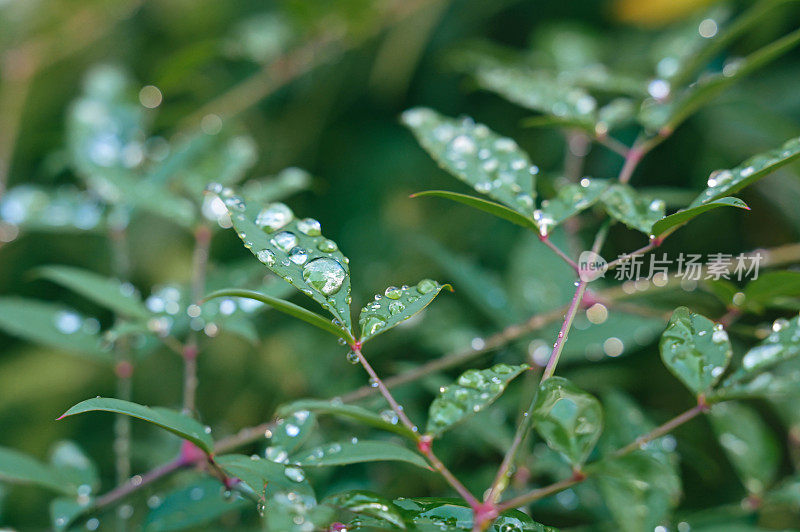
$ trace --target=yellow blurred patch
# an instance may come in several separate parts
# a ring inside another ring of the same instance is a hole
[[[613,13],[616,19],[622,22],[645,26],[656,26],[663,25],[683,17],[690,13],[710,4],[716,0],[614,0]]]

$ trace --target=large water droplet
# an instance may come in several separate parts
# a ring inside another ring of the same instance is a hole
[[[321,227],[320,222],[315,219],[311,218],[306,218],[297,222],[297,227],[300,232],[309,236],[319,236],[321,233]]]
[[[394,286],[391,286],[385,289],[384,295],[388,298],[393,300],[397,300],[401,297],[402,293],[401,289]]]
[[[77,313],[69,311],[61,311],[56,314],[54,319],[56,328],[61,332],[65,334],[71,334],[76,332],[81,328],[82,322],[81,318]]]
[[[256,218],[255,223],[265,231],[272,232],[283,227],[293,219],[293,213],[289,207],[282,203],[273,203],[260,211]]]
[[[308,251],[300,247],[293,247],[289,254],[289,259],[296,264],[300,265],[305,263],[308,258]]]
[[[270,267],[275,264],[275,257],[274,253],[270,250],[259,250],[256,254],[257,259],[263,263]]]
[[[422,279],[417,285],[417,291],[421,294],[427,294],[435,289],[436,289],[437,283],[429,279]]]
[[[298,244],[298,239],[296,235],[288,231],[283,231],[273,236],[272,243],[287,253]]]
[[[284,471],[285,476],[291,480],[295,482],[301,482],[305,480],[305,474],[301,469],[293,467],[287,467]]]
[[[321,251],[328,253],[337,252],[338,248],[337,244],[333,241],[328,239],[323,239],[316,247]]]
[[[331,295],[337,293],[341,288],[346,277],[346,273],[343,266],[336,260],[325,257],[312,260],[305,265],[303,269],[303,279],[316,290],[326,295]]]

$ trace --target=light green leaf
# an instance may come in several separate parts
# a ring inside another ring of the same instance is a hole
[[[381,430],[389,431],[411,439],[416,439],[416,434],[397,421],[394,413],[387,418],[382,415],[373,412],[365,408],[353,405],[321,400],[299,400],[279,407],[276,414],[283,417],[301,411],[309,411],[319,414],[327,414],[350,419]]]
[[[27,231],[66,232],[102,231],[106,223],[106,208],[99,202],[98,198],[84,191],[71,187],[61,187],[51,190],[26,184],[22,184],[6,191],[0,199],[0,220]]]
[[[531,217],[535,198],[535,177],[538,173],[538,168],[532,165],[528,157],[512,139],[500,136],[482,124],[478,124],[469,118],[453,119],[426,108],[416,108],[404,112],[402,120],[412,131],[422,146],[443,168],[480,192],[502,203],[526,217]]]
[[[800,355],[800,315],[791,320],[787,320],[782,318],[775,321],[772,328],[773,332],[765,339],[746,353],[742,360],[742,366],[721,384],[723,388],[733,386],[756,377],[762,372],[775,366],[780,363],[790,360]]]
[[[82,295],[100,305],[124,316],[147,319],[151,314],[145,307],[135,289],[130,283],[123,283],[116,279],[108,278],[87,270],[68,266],[55,265],[36,268],[35,273],[39,276],[66,287],[73,291]]]
[[[55,531],[59,532],[67,530],[87,509],[87,505],[80,505],[75,499],[69,498],[57,498],[52,500],[49,507],[51,522]]]
[[[209,433],[203,425],[194,419],[169,409],[160,407],[150,407],[118,399],[97,397],[83,401],[72,407],[59,417],[59,420],[69,416],[92,411],[104,411],[127,415],[147,421],[163,428],[193,443],[208,453],[213,452],[213,441]]]
[[[322,236],[319,221],[310,218],[296,219],[292,211],[283,203],[273,203],[262,208],[256,201],[247,203],[231,191],[212,187],[217,192],[221,194],[230,214],[233,226],[246,247],[269,269],[326,309],[347,329],[351,329],[351,322],[349,305],[351,300],[350,289],[349,260],[338,249],[336,244]]]
[[[103,350],[98,333],[99,323],[91,318],[87,319],[76,312],[60,305],[16,297],[2,297],[0,301],[0,328],[10,334],[34,342],[58,349],[63,349],[92,360],[107,363],[113,363],[113,355]]]
[[[207,300],[215,298],[228,297],[232,297],[249,299],[261,302],[266,304],[277,310],[306,322],[330,333],[338,337],[345,337],[352,340],[352,337],[348,330],[334,324],[329,320],[317,314],[295,304],[257,292],[249,290],[231,289],[217,291],[207,295],[204,299]]]
[[[396,527],[402,529],[406,529],[406,525],[400,510],[389,500],[378,494],[364,490],[351,490],[326,497],[322,503],[333,507],[338,508],[360,515],[366,516],[390,523]]]
[[[230,475],[239,479],[252,489],[258,495],[264,495],[269,498],[282,491],[294,492],[313,503],[315,499],[313,491],[302,470],[294,466],[289,466],[257,456],[248,456],[237,454],[219,456],[214,460]]]
[[[28,455],[10,448],[0,447],[0,481],[27,484],[32,484],[53,490],[60,493],[75,494],[76,486],[70,483],[64,476],[58,468],[52,465],[43,463]]]
[[[708,180],[708,188],[699,195],[689,207],[694,207],[711,202],[734,193],[775,171],[781,167],[797,159],[800,155],[800,138],[794,138],[785,142],[782,147],[753,156],[735,168],[728,170],[718,170],[712,173]]]
[[[280,201],[301,191],[308,189],[312,182],[312,176],[306,171],[299,168],[291,167],[280,171],[279,173],[272,177],[266,178],[249,179],[241,185],[241,190],[242,194],[247,200],[262,204]]]
[[[267,433],[270,444],[265,451],[266,458],[276,462],[286,463],[289,456],[297,450],[311,435],[316,423],[316,415],[307,410],[296,410],[277,420]]]
[[[772,431],[755,410],[734,401],[714,405],[710,413],[710,420],[719,441],[747,490],[752,493],[761,494],[775,479],[781,462],[782,454],[778,440]]]
[[[303,467],[319,467],[334,466],[375,461],[397,461],[406,462],[423,468],[430,469],[423,457],[405,447],[390,442],[373,440],[359,440],[327,444],[292,457],[291,462]]]
[[[597,442],[603,427],[603,413],[601,405],[595,397],[580,389],[563,377],[552,377],[542,382],[538,391],[533,412],[533,422],[536,430],[551,448],[563,454],[575,468],[580,468],[586,460]]]
[[[710,320],[701,315],[691,312],[687,307],[679,307],[674,312],[660,342],[661,357],[667,368],[695,394],[706,393],[718,382],[728,365],[732,354],[732,348],[727,334],[720,325],[716,325]]]
[[[67,479],[76,486],[83,486],[83,489],[96,490],[100,484],[99,473],[96,465],[84,452],[78,445],[71,441],[64,440],[56,443],[51,452],[50,457],[50,463],[60,472],[61,476]]]
[[[601,200],[608,214],[613,218],[623,223],[627,226],[649,235],[652,227],[658,220],[664,217],[666,203],[662,200],[645,198],[630,186],[623,184],[612,184],[603,195]]]
[[[497,217],[511,222],[525,228],[537,228],[537,225],[530,219],[514,210],[508,208],[500,204],[472,196],[446,191],[432,190],[415,193],[411,195],[412,198],[423,197],[438,197],[447,199],[461,203],[493,215]]]
[[[673,468],[648,453],[637,451],[628,455],[610,460],[603,460],[592,467],[603,498],[620,530],[624,532],[638,532],[655,529],[669,513],[672,507],[677,505],[681,491],[680,477]]]
[[[761,312],[765,307],[769,307],[773,304],[779,302],[780,298],[795,297],[800,296],[800,272],[792,271],[776,271],[760,274],[758,278],[749,282],[743,291],[745,295],[745,305],[757,311]]]
[[[699,215],[709,210],[721,207],[734,207],[747,210],[751,210],[741,199],[730,197],[724,197],[722,198],[685,209],[679,211],[663,218],[654,223],[650,232],[655,237],[664,237],[675,231],[680,227]]]
[[[608,188],[609,184],[604,180],[584,178],[579,184],[569,184],[559,189],[555,197],[542,201],[540,208],[533,213],[533,219],[537,223],[541,235],[547,235],[555,227],[572,216],[594,205]]]
[[[364,342],[396,326],[420,312],[445,288],[452,291],[452,286],[445,284],[443,285],[429,279],[423,279],[413,287],[404,286],[400,287],[390,286],[381,294],[375,296],[374,300],[361,309],[359,317],[360,341]]]
[[[227,513],[249,507],[252,504],[233,491],[227,498],[224,494],[226,490],[217,479],[204,479],[195,483],[178,489],[167,494],[158,506],[150,510],[143,524],[143,529],[148,532],[163,532],[183,530],[208,524]],[[201,529],[208,529],[204,525]]]
[[[529,368],[527,365],[511,366],[504,364],[498,364],[490,368],[482,370],[468,370],[459,377],[456,382],[441,389],[439,394],[430,405],[426,432],[433,435],[439,435],[450,428],[489,406],[501,396],[509,382]]]

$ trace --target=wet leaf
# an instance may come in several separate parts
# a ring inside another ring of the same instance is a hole
[[[24,184],[7,190],[0,199],[0,221],[19,227],[25,231],[68,232],[99,231],[104,229],[107,215],[106,210],[97,197],[72,187],[61,187],[51,190]]]
[[[480,192],[502,203],[526,217],[531,217],[535,198],[535,177],[538,173],[538,167],[532,166],[528,157],[513,140],[494,133],[485,125],[476,123],[470,118],[452,119],[427,108],[414,108],[403,113],[403,121],[412,131],[422,146],[443,168]]]
[[[727,334],[722,327],[701,315],[691,312],[687,307],[679,307],[674,312],[660,342],[661,359],[670,371],[694,393],[699,394],[707,392],[718,382],[728,365],[732,354],[732,348]]]
[[[745,295],[745,305],[755,310],[760,312],[778,302],[783,298],[800,296],[800,272],[792,271],[776,271],[760,274],[758,278],[749,282],[743,291]]]
[[[259,496],[264,495],[269,498],[280,492],[294,492],[313,503],[315,499],[313,489],[305,478],[303,471],[297,467],[285,465],[256,455],[248,456],[238,454],[222,455],[215,459],[219,466],[223,468],[227,473],[243,482]]]
[[[303,467],[324,467],[376,461],[399,461],[409,463],[425,469],[430,468],[422,456],[404,447],[390,442],[373,440],[355,440],[326,444],[292,457],[291,462]]]
[[[773,323],[773,332],[760,343],[749,350],[743,357],[741,367],[725,380],[722,386],[723,388],[735,386],[755,377],[766,370],[800,355],[800,317],[796,317],[791,320],[779,319]]]
[[[569,184],[559,189],[556,196],[541,202],[541,208],[535,211],[533,216],[539,228],[540,234],[547,235],[553,228],[572,216],[594,205],[608,188],[608,183],[603,180],[584,178],[579,185]]]
[[[266,449],[265,454],[268,459],[281,463],[288,463],[288,457],[298,449],[311,435],[316,423],[316,415],[308,410],[295,410],[277,420],[266,434],[270,444]]]
[[[133,417],[147,421],[163,428],[172,433],[193,443],[208,453],[213,452],[213,441],[208,430],[200,423],[194,419],[169,409],[160,407],[150,407],[118,399],[98,397],[86,400],[73,406],[57,419],[62,419],[69,416],[92,411],[104,411],[127,415]]]
[[[366,516],[390,523],[396,527],[402,529],[406,529],[405,522],[399,508],[398,508],[389,500],[376,493],[371,492],[364,490],[353,490],[329,496],[324,499],[323,504],[346,510],[353,513]]]
[[[150,532],[162,532],[182,530],[208,524],[214,520],[230,512],[246,508],[252,504],[233,491],[228,497],[224,495],[225,489],[217,479],[204,479],[169,493],[165,496],[158,506],[150,510],[143,524],[143,530]]]
[[[2,297],[0,301],[0,328],[10,334],[37,343],[58,349],[62,349],[95,361],[107,363],[113,362],[112,354],[103,350],[98,334],[99,324],[96,320],[84,317],[75,311],[61,305],[16,297]]]
[[[411,195],[412,198],[423,197],[438,197],[461,203],[485,212],[525,228],[537,228],[537,225],[530,219],[509,208],[497,203],[472,196],[448,191],[431,190],[416,193]]]
[[[406,522],[415,526],[422,530],[451,530],[468,532],[472,530],[472,511],[468,504],[461,499],[441,498],[416,498],[412,499],[397,499],[393,503],[401,509]],[[491,532],[556,532],[556,529],[536,523],[526,514],[517,510],[511,510],[501,514],[487,530]]]
[[[279,407],[276,415],[285,416],[300,411],[309,411],[319,414],[328,414],[353,420],[378,429],[392,432],[411,439],[416,439],[415,434],[402,424],[397,422],[395,414],[388,419],[384,416],[358,406],[328,401],[308,399],[296,401]]]
[[[747,490],[756,494],[761,494],[775,479],[780,465],[782,454],[778,440],[773,432],[756,411],[744,405],[734,402],[727,402],[714,405],[710,413],[710,420],[719,441]]]
[[[438,435],[489,406],[501,396],[509,382],[530,367],[526,365],[511,366],[504,364],[498,364],[490,368],[482,370],[469,370],[465,372],[452,384],[441,388],[438,396],[430,406],[426,433]]]
[[[32,484],[62,493],[74,494],[77,487],[68,481],[56,466],[44,463],[24,453],[8,448],[0,447],[0,480],[6,482]]]
[[[376,295],[372,301],[362,308],[359,317],[360,341],[364,342],[396,326],[420,312],[444,289],[452,290],[451,286],[447,284],[442,285],[435,281],[428,279],[424,279],[411,287],[404,285],[400,287],[390,286],[381,294]]]
[[[262,208],[256,201],[247,203],[231,191],[215,189],[221,194],[230,214],[233,226],[246,247],[269,269],[326,309],[347,329],[351,329],[351,322],[349,305],[351,300],[350,289],[349,260],[338,249],[336,244],[322,236],[319,221],[310,218],[296,219],[292,211],[283,203],[272,203]]]
[[[310,530],[326,530],[327,526],[333,519],[334,510],[328,506],[317,505],[315,501],[307,497],[297,497],[294,491],[286,492],[281,490],[265,501],[264,521],[267,530],[286,532],[306,532]]]
[[[145,307],[134,287],[129,283],[123,283],[116,279],[108,278],[87,270],[68,266],[55,265],[36,268],[35,273],[39,276],[66,287],[78,293],[100,305],[124,316],[135,318],[148,318],[151,314]]]
[[[603,498],[620,530],[627,532],[638,532],[655,529],[668,515],[672,507],[676,506],[681,493],[680,478],[672,467],[647,453],[637,451],[628,455],[599,462],[593,469]]]
[[[654,223],[651,230],[651,234],[657,237],[667,236],[699,215],[709,210],[726,206],[749,210],[751,209],[740,199],[731,197],[724,197],[717,200],[707,202],[697,206],[684,209],[663,218]]]
[[[51,521],[54,530],[58,532],[68,530],[71,525],[87,510],[87,506],[78,504],[75,499],[69,498],[56,498],[51,501],[49,509]]]
[[[272,297],[265,294],[249,290],[231,289],[225,289],[208,294],[205,298],[206,301],[212,299],[229,297],[249,299],[261,302],[268,305],[277,310],[306,322],[330,333],[338,337],[346,337],[352,339],[352,337],[348,331],[334,324],[329,320],[320,315],[287,301]]]
[[[595,397],[580,389],[563,377],[551,377],[540,384],[533,412],[534,427],[550,447],[564,455],[574,467],[580,468],[586,460],[597,442],[603,427],[603,414],[601,405]]]
[[[627,226],[649,235],[654,224],[664,216],[666,203],[662,200],[645,198],[630,186],[622,184],[612,184],[603,195],[601,200],[608,214],[613,218],[623,223]]]
[[[689,207],[694,207],[714,201],[736,192],[795,160],[800,156],[800,137],[786,141],[782,147],[761,154],[755,155],[733,169],[717,170],[712,173],[708,180],[708,188],[699,195]]]
[[[80,487],[81,491],[85,490],[89,491],[96,490],[100,484],[99,473],[96,465],[84,452],[78,445],[71,441],[64,440],[56,443],[51,452],[50,457],[50,463],[60,472],[61,476],[68,480],[72,484]]]

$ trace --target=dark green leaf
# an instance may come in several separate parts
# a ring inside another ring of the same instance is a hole
[[[512,139],[503,137],[493,132],[487,127],[468,118],[454,119],[443,116],[430,109],[416,108],[404,112],[403,121],[413,132],[422,146],[443,168],[474,188],[480,193],[485,194],[527,217],[531,217],[535,198],[535,177],[539,169],[531,164],[529,158]]]
[[[286,492],[282,491],[275,494],[265,502],[264,520],[267,530],[285,532],[307,532],[311,530],[326,530],[333,519],[334,510],[328,506],[318,505],[312,499],[305,497],[298,497],[294,491]]]
[[[215,479],[205,479],[178,489],[166,495],[157,507],[150,510],[143,524],[143,530],[150,532],[162,532],[183,530],[202,525],[207,525],[212,521],[230,512],[248,507],[250,503],[234,492],[227,496],[223,495],[226,491],[219,481]]]
[[[426,433],[438,435],[489,406],[504,392],[508,383],[527,369],[528,365],[511,366],[504,364],[497,364],[491,368],[482,370],[468,370],[459,377],[456,382],[440,389],[440,393],[430,406]]]
[[[400,510],[389,500],[376,493],[363,490],[354,490],[340,493],[327,497],[322,503],[354,513],[370,517],[387,522],[401,529],[406,529],[406,525]]]
[[[720,443],[748,491],[759,495],[775,480],[781,460],[782,454],[778,440],[770,428],[755,410],[735,402],[728,402],[714,405],[711,411],[710,420]]]
[[[800,355],[800,317],[796,317],[791,320],[779,319],[773,323],[773,332],[759,344],[748,351],[742,359],[742,366],[727,379],[722,386],[727,387],[733,386],[756,377],[764,371],[780,363],[794,358]]]
[[[473,519],[472,511],[468,504],[461,499],[439,498],[415,498],[413,499],[397,499],[393,503],[401,509],[406,522],[422,530],[440,530],[471,531]],[[556,529],[536,523],[526,514],[517,510],[511,510],[501,514],[487,530],[491,532],[557,532]]]
[[[580,389],[563,377],[552,377],[542,382],[538,391],[533,412],[534,427],[551,448],[563,454],[575,468],[580,468],[588,457],[599,437],[603,426],[603,414],[601,405],[596,398]]]
[[[516,211],[497,203],[472,196],[453,192],[445,191],[433,190],[420,192],[411,195],[412,198],[423,197],[438,197],[447,199],[461,203],[493,215],[525,228],[537,228],[537,226],[532,220]]]
[[[781,298],[788,297],[795,297],[800,296],[800,272],[792,271],[777,271],[762,274],[756,279],[749,282],[743,291],[745,295],[745,305],[759,311],[775,302]]]
[[[427,462],[418,454],[406,448],[396,444],[383,441],[363,440],[356,440],[337,443],[330,443],[292,457],[291,462],[304,467],[319,467],[345,465],[349,464],[376,461],[403,461],[424,468],[429,469]]]
[[[277,415],[286,416],[299,411],[309,411],[319,414],[329,414],[340,417],[348,418],[375,428],[395,433],[414,440],[417,435],[402,424],[397,422],[396,415],[386,416],[375,413],[362,407],[329,401],[315,400],[300,400],[278,407]]]
[[[206,427],[194,419],[172,410],[160,407],[149,407],[119,399],[98,397],[83,401],[72,407],[63,414],[58,419],[82,413],[93,411],[104,411],[127,415],[144,420],[159,426],[193,443],[208,453],[213,452],[213,441]]]
[[[15,297],[2,297],[0,301],[0,328],[8,333],[30,341],[40,343],[58,349],[63,349],[93,360],[110,363],[114,360],[112,354],[101,349],[101,343],[98,335],[99,323],[91,318],[85,318],[76,312],[60,305]]]
[[[66,287],[78,293],[100,305],[124,316],[145,319],[151,315],[145,307],[135,289],[130,283],[123,283],[116,279],[108,278],[87,270],[66,266],[55,265],[36,268],[35,273],[39,276]]]
[[[603,195],[601,200],[608,214],[613,218],[623,223],[629,227],[650,235],[652,226],[660,219],[664,217],[665,207],[665,201],[658,199],[652,200],[641,195],[630,186],[622,184],[612,184]]]
[[[71,525],[87,510],[87,506],[79,504],[76,500],[69,498],[56,498],[51,501],[49,509],[51,521],[54,530],[58,532],[68,530]]]
[[[537,223],[541,235],[547,235],[553,228],[572,216],[594,205],[608,188],[609,184],[603,180],[583,178],[579,184],[569,184],[559,189],[556,196],[541,202],[541,208],[533,212],[533,219]]]
[[[12,449],[0,447],[0,480],[8,482],[32,484],[63,493],[74,494],[76,489],[64,476],[57,467],[43,463],[28,455]]]
[[[670,371],[692,391],[696,394],[706,393],[718,382],[728,365],[732,354],[732,348],[727,334],[720,325],[716,325],[710,320],[683,307],[679,307],[674,312],[660,342],[661,358]]]
[[[751,209],[740,199],[731,197],[725,197],[682,210],[658,220],[652,227],[651,234],[656,237],[660,237],[668,235],[697,216],[709,210],[725,206],[749,210]]]
[[[383,295],[376,295],[374,300],[361,309],[359,317],[360,341],[364,342],[396,326],[420,312],[444,289],[452,290],[451,285],[443,285],[429,279],[423,279],[413,287],[404,286],[400,287],[390,286],[385,290]]]
[[[350,332],[334,324],[329,320],[298,305],[257,292],[248,290],[232,289],[225,290],[219,290],[206,296],[204,300],[223,297],[233,297],[249,299],[262,302],[280,311],[313,325],[338,337],[345,337],[352,340]]]

